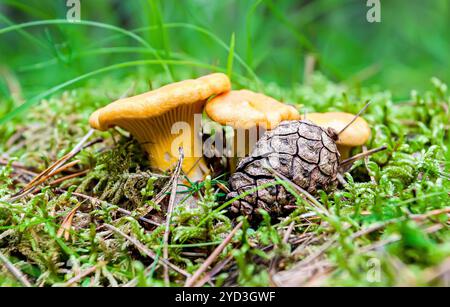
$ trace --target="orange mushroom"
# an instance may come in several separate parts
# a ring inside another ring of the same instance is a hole
[[[164,171],[173,167],[179,158],[178,145],[183,146],[185,157],[181,168],[191,180],[201,180],[209,171],[200,151],[199,156],[195,156],[197,146],[201,143],[199,139],[200,135],[196,133],[194,118],[195,113],[201,116],[205,102],[210,97],[230,90],[231,86],[230,80],[225,74],[216,73],[201,77],[197,79],[186,80],[167,85],[155,90],[131,97],[118,100],[94,112],[90,117],[89,122],[92,127],[99,130],[106,130],[114,126],[118,126],[127,130],[135,137],[148,153],[151,165],[155,168]],[[180,135],[173,133],[175,123],[183,124],[181,128],[191,128]]]
[[[338,136],[339,138],[336,143],[342,159],[348,158],[352,147],[361,146],[367,142],[371,134],[371,130],[367,122],[362,117],[357,117],[353,123]],[[350,123],[354,119],[355,115],[353,114],[342,112],[328,112],[324,113],[310,113],[306,114],[306,119],[311,121],[317,125],[326,128],[333,128],[338,133]]]

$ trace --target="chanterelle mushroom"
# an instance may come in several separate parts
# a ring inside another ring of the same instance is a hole
[[[209,97],[231,90],[230,79],[224,74],[218,72],[195,79],[186,80],[167,85],[152,91],[135,96],[118,100],[94,112],[90,117],[89,122],[92,127],[99,130],[106,130],[114,126],[118,126],[127,130],[135,137],[148,153],[151,164],[154,168],[164,171],[174,166],[179,157],[177,151],[173,149],[174,142],[182,143],[185,155],[182,168],[191,180],[200,180],[209,171],[201,155],[194,157],[195,151],[194,147],[201,143],[198,136],[194,132],[194,114],[202,114],[204,104]],[[189,133],[183,133],[179,136],[172,133],[173,124],[178,123],[187,123],[191,128]]]
[[[336,143],[339,151],[341,155],[341,159],[345,159],[349,157],[349,154],[352,147],[360,146],[366,143],[370,137],[371,131],[367,122],[362,117],[358,117],[349,127],[339,134],[339,138]],[[355,115],[353,114],[342,112],[329,112],[325,113],[308,113],[305,118],[320,126],[323,128],[333,128],[338,133],[354,119]]]
[[[247,90],[237,90],[221,94],[208,101],[205,108],[207,115],[213,120],[222,125],[232,127],[234,131],[234,142],[233,157],[231,160],[231,170],[233,171],[237,162],[237,157],[243,157],[249,154],[253,146],[264,131],[274,129],[281,122],[285,120],[295,120],[300,118],[298,111],[292,106],[285,104],[265,95]],[[253,137],[249,137],[251,128],[253,130]],[[241,139],[238,138],[241,134]]]

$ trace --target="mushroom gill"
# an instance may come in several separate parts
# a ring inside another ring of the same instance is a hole
[[[144,148],[148,154],[152,167],[161,171],[165,171],[175,166],[179,158],[178,147],[182,145],[184,152],[184,158],[182,166],[183,172],[192,180],[201,180],[209,171],[205,161],[202,156],[200,134],[200,127],[195,126],[202,124],[195,120],[195,116],[201,119],[204,104],[208,98],[230,90],[231,86],[230,81],[226,75],[219,73],[215,73],[195,79],[186,80],[170,84],[149,92],[144,93],[139,95],[118,100],[96,111],[90,117],[89,122],[92,128],[104,131],[114,126],[118,126],[130,132]]]

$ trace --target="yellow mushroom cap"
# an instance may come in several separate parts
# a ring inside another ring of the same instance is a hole
[[[370,136],[371,132],[370,128],[367,122],[362,118],[358,117],[350,126],[339,135],[339,139],[336,143],[340,145],[348,146],[352,147],[362,145],[367,142]],[[353,114],[342,112],[328,112],[326,113],[310,113],[306,114],[306,119],[324,128],[333,128],[336,132],[340,132],[344,127],[354,119],[355,115]]]
[[[100,130],[105,130],[125,120],[142,119],[156,117],[165,113],[179,106],[192,104],[200,101],[204,101],[213,95],[219,94],[231,90],[231,85],[230,80],[225,74],[219,73],[215,73],[195,79],[186,80],[170,84],[154,90],[139,95],[118,100],[94,112],[90,117],[89,122],[92,128]]]
[[[256,93],[249,90],[237,90],[221,94],[208,101],[205,108],[206,112],[211,119],[223,125],[227,125],[237,129],[248,129],[255,126],[264,126],[268,129],[274,129],[281,121],[288,120],[296,120],[300,118],[298,111],[292,106],[284,104],[272,98],[259,93]]]

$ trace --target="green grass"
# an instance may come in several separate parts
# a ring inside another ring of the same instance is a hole
[[[0,156],[10,164],[0,166],[0,252],[35,285],[63,285],[86,270],[93,270],[72,284],[114,286],[135,282],[140,286],[164,286],[163,268],[125,238],[101,226],[108,223],[138,241],[160,258],[163,250],[164,225],[152,226],[137,220],[146,209],[153,208],[150,216],[164,224],[168,198],[155,204],[155,198],[169,179],[153,174],[140,147],[122,131],[96,132],[92,138],[102,138],[102,142],[82,150],[75,158],[79,163],[59,177],[83,170],[88,173],[58,184],[59,192],[47,182],[29,196],[13,202],[6,201],[30,180],[30,176],[11,164],[17,163],[34,172],[40,172],[72,149],[89,129],[87,120],[91,112],[126,93],[133,95],[171,82],[215,71],[227,73],[232,78],[234,88],[250,88],[298,106],[301,111],[343,111],[356,113],[368,99],[373,103],[364,115],[373,130],[368,149],[386,145],[387,150],[355,164],[345,178],[348,184],[329,194],[321,193],[312,207],[286,181],[277,181],[296,196],[298,208],[291,215],[277,220],[262,212],[263,220],[258,226],[245,223],[215,262],[229,261],[211,282],[215,285],[268,286],[271,280],[281,285],[444,285],[450,254],[448,216],[450,181],[449,93],[445,82],[449,81],[448,2],[398,1],[383,2],[382,24],[368,24],[364,19],[366,7],[358,1],[321,0],[302,3],[284,0],[208,2],[185,0],[181,10],[177,1],[142,0],[112,8],[107,0],[83,3],[81,24],[70,24],[65,21],[65,8],[53,1],[29,1],[25,4],[10,0],[1,2],[0,31]],[[192,274],[232,229],[236,223],[225,213],[229,205],[220,186],[227,185],[227,173],[191,186],[189,193],[197,197],[197,206],[193,209],[183,202],[177,204],[172,220],[169,248],[170,262]],[[56,234],[65,217],[78,204],[68,241]],[[304,58],[312,54],[318,64],[309,84],[304,83]],[[20,282],[0,264],[0,286],[19,286]],[[170,285],[183,285],[186,277],[170,269]],[[100,199],[98,204],[79,197],[77,193]],[[294,228],[287,242],[282,239],[291,224]],[[130,216],[117,213],[118,208],[130,211]],[[417,24],[419,8],[421,24]]]

